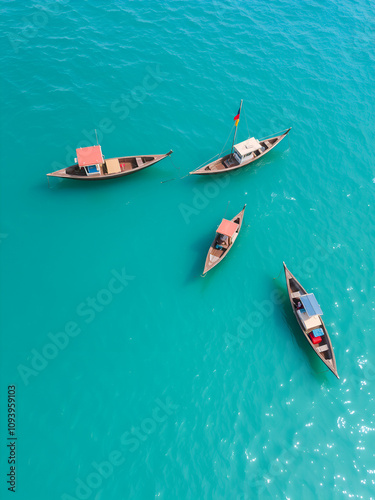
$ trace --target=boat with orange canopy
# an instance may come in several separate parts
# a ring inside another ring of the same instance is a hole
[[[245,204],[241,212],[236,215],[232,220],[223,219],[216,232],[215,238],[209,249],[206,259],[203,274],[205,274],[216,266],[220,262],[221,262],[231,249],[241,229],[246,205]]]
[[[173,151],[171,149],[167,154],[145,155],[120,157],[104,159],[100,145],[90,147],[78,148],[76,151],[77,156],[75,164],[66,168],[47,174],[48,177],[57,177],[61,178],[88,181],[111,179],[126,176],[145,169],[171,155]]]

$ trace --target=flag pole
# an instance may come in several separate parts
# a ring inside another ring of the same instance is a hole
[[[238,125],[235,127],[235,131],[232,144],[231,151],[231,156],[233,153],[233,149],[236,136]],[[242,98],[241,100],[239,114],[240,116],[242,107],[243,102]]]

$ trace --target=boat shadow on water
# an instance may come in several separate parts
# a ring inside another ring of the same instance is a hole
[[[298,363],[304,361],[302,357],[306,357],[315,375],[319,377],[319,381],[323,382],[328,380],[330,370],[324,365],[311,348],[305,338],[297,322],[291,307],[287,289],[285,284],[282,284],[280,279],[275,283],[276,280],[272,280],[272,288],[278,291],[279,296],[282,301],[280,305],[275,306],[275,312],[280,315],[280,324],[285,323],[290,333],[289,337],[294,337],[294,338],[299,350],[304,353],[299,359],[298,352],[297,352],[294,360],[296,369],[298,368]],[[285,335],[287,336],[288,332],[285,328]]]

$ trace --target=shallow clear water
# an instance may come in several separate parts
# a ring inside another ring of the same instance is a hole
[[[98,500],[202,498],[289,499],[374,498],[374,396],[375,392],[374,287],[374,44],[375,20],[372,1],[195,1],[61,2],[25,3],[18,0],[2,3],[1,241],[1,323],[2,493],[11,496],[6,483],[6,386],[17,385],[17,491],[13,497],[30,500],[90,498]],[[105,156],[163,153],[173,147],[173,157],[127,179],[87,184],[46,180],[45,174],[72,162],[75,148],[95,143],[95,128]],[[242,97],[245,111],[239,126],[238,141],[250,134],[260,138],[292,126],[288,139],[263,159],[237,174],[213,179],[183,176],[222,149]],[[340,381],[324,368],[302,337],[289,304],[283,274],[279,274],[283,260],[309,291],[316,293],[334,346]],[[221,217],[237,214],[247,202],[244,227],[228,258],[204,278],[200,278],[207,250]]]

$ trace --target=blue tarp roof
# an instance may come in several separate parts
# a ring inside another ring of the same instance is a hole
[[[307,313],[310,317],[316,315],[322,315],[323,313],[313,293],[310,294],[302,295],[300,298],[305,309]]]

